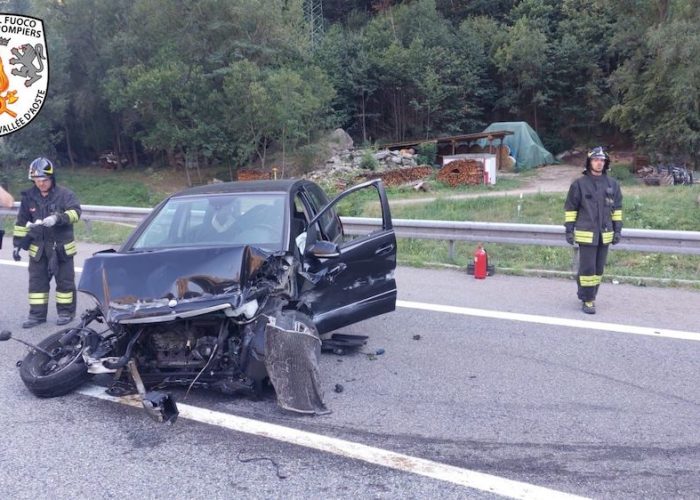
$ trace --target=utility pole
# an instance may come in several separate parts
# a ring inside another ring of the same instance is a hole
[[[310,44],[311,50],[314,51],[320,43],[324,30],[324,25],[322,0],[304,0],[304,14],[309,26]]]

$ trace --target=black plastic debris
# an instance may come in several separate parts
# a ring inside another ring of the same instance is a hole
[[[496,273],[496,269],[494,264],[488,264],[487,267],[487,276],[492,276]],[[474,274],[474,264],[472,263],[468,263],[467,266],[467,274],[472,275]]]
[[[337,355],[343,355],[349,351],[359,349],[367,343],[368,336],[344,334],[335,333],[330,338],[322,339],[321,350],[323,352],[331,352]]]

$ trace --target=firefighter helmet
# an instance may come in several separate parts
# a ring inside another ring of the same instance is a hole
[[[48,159],[44,157],[39,157],[32,161],[29,167],[29,172],[28,177],[30,181],[36,178],[53,177],[55,172],[53,163]]]
[[[590,172],[591,164],[592,159],[604,159],[604,167],[603,171],[606,172],[609,168],[610,160],[609,156],[601,146],[599,146],[590,150],[587,155],[586,164],[586,170]]]

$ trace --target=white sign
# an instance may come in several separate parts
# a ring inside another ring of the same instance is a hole
[[[37,116],[45,101],[47,94],[49,75],[48,56],[43,21],[36,18],[14,14],[0,13],[0,137],[21,129]]]

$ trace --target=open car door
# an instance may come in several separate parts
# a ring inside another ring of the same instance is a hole
[[[314,283],[305,294],[302,286],[301,297],[312,308],[314,322],[321,334],[366,319],[395,310],[397,291],[394,276],[397,246],[386,193],[380,180],[372,180],[346,190],[317,212],[308,225],[303,261],[304,276]],[[337,213],[338,203],[352,194],[365,190],[374,192],[382,208],[382,225],[362,234],[346,234]],[[334,224],[338,224],[335,228],[327,229]]]

